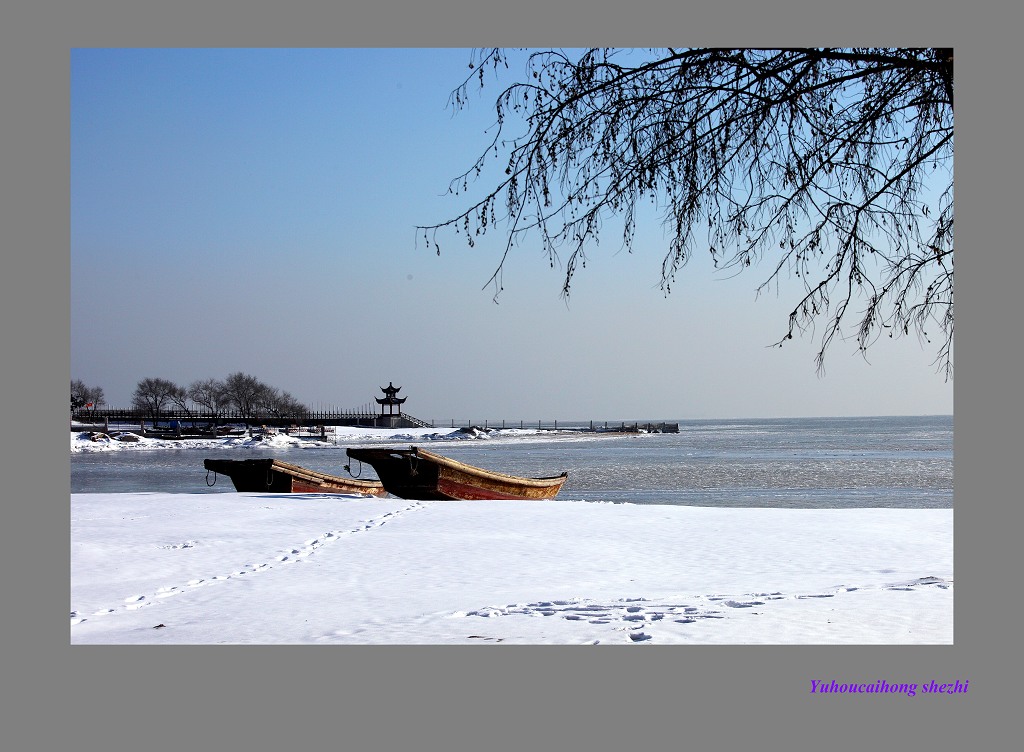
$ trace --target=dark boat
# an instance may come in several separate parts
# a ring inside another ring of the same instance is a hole
[[[334,476],[275,459],[252,459],[240,460],[218,459],[204,459],[204,466],[207,470],[207,484],[213,486],[216,482],[216,473],[229,476],[237,492],[312,493],[358,494],[377,496],[385,496],[387,492],[379,481],[364,480]],[[209,470],[215,473],[212,483],[209,478]]]
[[[388,492],[403,499],[426,500],[514,499],[537,500],[554,498],[567,478],[567,472],[556,476],[536,478],[524,478],[486,470],[436,454],[413,446],[409,449],[379,448],[351,448],[346,451],[349,457],[372,466]]]

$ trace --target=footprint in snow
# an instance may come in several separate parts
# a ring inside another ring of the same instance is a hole
[[[293,548],[287,553],[275,557],[275,561],[283,563],[294,563],[310,555],[327,543],[340,540],[338,531],[327,531],[320,536],[306,541],[304,549]],[[182,594],[186,591],[178,586],[166,586],[158,589],[152,598],[145,595],[134,595],[124,599],[124,610],[136,610],[156,603],[156,599],[161,599]],[[273,568],[271,564],[266,562],[258,564],[245,564],[247,568],[227,575],[215,575],[208,579],[202,578],[195,578],[187,581],[186,586],[190,588],[220,583],[243,575],[267,571]],[[190,540],[177,544],[164,546],[165,549],[182,549],[194,547],[198,541]],[[383,524],[383,519],[400,514],[400,512],[389,512],[374,524],[367,524],[366,529]],[[96,611],[95,616],[114,614],[116,609],[107,608]],[[418,503],[411,505],[402,511],[408,511],[424,507]],[[74,611],[70,613],[72,619],[77,618],[78,612]],[[346,533],[358,532],[352,530]]]
[[[631,643],[652,641],[654,636],[644,630],[669,616],[681,616],[675,622],[682,624],[689,624],[705,618],[724,618],[713,612],[698,613],[699,609],[690,605],[657,604],[642,598],[629,598],[611,604],[603,603],[586,603],[576,600],[542,601],[526,604],[510,604],[502,608],[494,607],[465,612],[455,612],[452,617],[479,617],[492,618],[498,616],[510,617],[517,616],[534,617],[538,616],[549,617],[556,616],[571,622],[584,622],[618,631],[624,631]]]

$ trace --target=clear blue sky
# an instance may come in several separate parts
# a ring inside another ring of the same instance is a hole
[[[731,279],[714,273],[699,258],[683,271],[668,298],[657,289],[666,238],[657,220],[640,226],[633,254],[617,253],[614,241],[594,249],[567,305],[559,296],[563,271],[549,267],[538,246],[519,245],[507,266],[499,305],[485,285],[499,260],[504,238],[499,230],[471,249],[451,235],[438,256],[416,239],[415,226],[445,220],[466,206],[463,199],[446,195],[449,181],[469,167],[488,142],[497,87],[491,85],[456,115],[447,106],[448,95],[468,72],[469,51],[456,49],[86,50],[71,52],[71,377],[104,389],[108,404],[125,407],[138,380],[165,377],[182,385],[242,370],[314,406],[356,407],[370,402],[389,381],[403,388],[408,412],[424,419],[605,420],[953,413],[953,388],[931,364],[935,354],[911,339],[879,342],[865,363],[853,342],[833,346],[822,378],[814,370],[815,339],[768,347],[782,336],[799,287],[783,283],[778,295],[755,300],[755,290],[769,272],[767,264]]]

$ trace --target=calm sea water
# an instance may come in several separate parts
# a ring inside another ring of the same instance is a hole
[[[736,507],[835,508],[872,507],[934,508],[953,507],[953,416],[861,418],[681,421],[679,434],[547,434],[517,438],[424,442],[432,450],[481,467],[519,475],[552,475],[567,469],[570,476],[558,498],[651,504]],[[184,493],[233,492],[229,479],[222,477],[210,488],[201,461],[208,456],[239,458],[271,456],[325,472],[344,475],[346,443],[335,446],[279,449],[165,449],[71,454],[70,465],[71,493],[163,492]],[[375,477],[371,467],[362,465],[361,478]]]

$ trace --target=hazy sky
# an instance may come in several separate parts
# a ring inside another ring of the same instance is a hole
[[[776,294],[756,299],[756,289],[770,271],[767,264],[734,278],[714,273],[699,255],[681,274],[668,298],[657,287],[667,238],[656,218],[639,227],[633,254],[618,253],[614,236],[592,251],[567,304],[561,297],[562,269],[551,269],[537,244],[520,243],[507,264],[499,305],[487,285],[505,242],[500,226],[470,250],[456,236],[441,237],[441,256],[416,239],[415,226],[449,219],[467,206],[464,199],[447,195],[449,181],[467,169],[489,142],[497,87],[489,86],[457,115],[447,107],[448,94],[468,74],[468,49],[217,50],[88,50],[71,52],[71,377],[102,388],[110,406],[126,406],[139,379],[159,376],[182,384],[243,370],[311,405],[355,408],[371,402],[390,381],[401,387],[408,413],[427,420],[608,420],[953,413],[953,388],[933,366],[934,349],[922,349],[914,338],[878,342],[865,362],[852,341],[832,346],[823,378],[815,372],[816,339],[794,340],[781,349],[769,347],[782,336],[800,287],[785,279]]]

